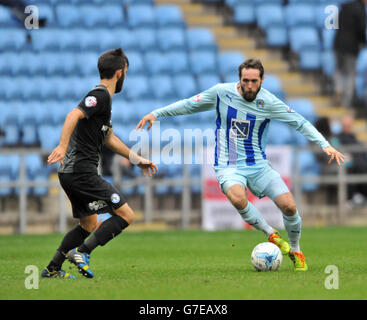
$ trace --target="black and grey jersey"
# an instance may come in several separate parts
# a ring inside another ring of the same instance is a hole
[[[77,108],[84,112],[85,118],[79,120],[72,134],[66,154],[63,165],[60,165],[58,172],[63,173],[90,172],[97,172],[99,157],[108,131],[112,126],[111,116],[112,100],[106,87],[102,85],[98,85],[87,94],[79,104]]]

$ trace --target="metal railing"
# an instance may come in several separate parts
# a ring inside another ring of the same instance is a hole
[[[144,196],[144,221],[149,223],[155,220],[153,207],[154,193],[154,188],[158,186],[182,186],[181,228],[186,229],[190,226],[192,197],[191,190],[191,185],[199,185],[203,186],[202,176],[190,177],[189,168],[190,164],[184,164],[182,177],[171,178],[153,179],[141,176],[133,179],[124,180],[118,167],[118,158],[114,157],[113,172],[114,185],[120,189],[144,185],[145,189]],[[22,234],[27,233],[27,217],[28,213],[27,206],[28,199],[27,188],[32,187],[37,187],[58,188],[58,226],[57,231],[61,232],[65,232],[67,228],[67,198],[58,181],[31,181],[27,179],[25,160],[25,155],[29,153],[37,153],[41,155],[49,155],[48,151],[42,150],[37,148],[29,149],[6,149],[4,148],[0,150],[0,154],[16,154],[20,156],[19,179],[15,181],[4,181],[0,182],[0,188],[19,188],[19,196],[18,200],[19,208],[19,221],[17,232]],[[338,224],[345,224],[348,213],[348,209],[346,205],[347,195],[347,186],[351,184],[356,184],[367,183],[367,173],[363,174],[348,174],[346,166],[341,166],[336,168],[336,173],[331,175],[326,175],[304,176],[304,172],[300,172],[298,161],[293,161],[294,165],[292,179],[293,191],[297,205],[304,214],[307,214],[308,204],[304,202],[302,184],[307,183],[315,183],[320,186],[331,185],[337,186],[338,198],[336,207],[332,211]],[[367,147],[355,146],[342,146],[339,151],[347,153],[358,152],[365,152],[367,155]],[[308,149],[316,153],[323,152],[318,148],[308,148],[294,148],[295,155],[302,150]],[[327,158],[325,155],[325,160],[327,163]],[[298,159],[297,155],[294,159]]]

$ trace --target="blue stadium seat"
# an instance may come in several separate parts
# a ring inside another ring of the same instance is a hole
[[[310,27],[294,27],[289,30],[290,47],[294,52],[299,53],[304,50],[307,49],[320,49],[321,45],[317,30],[316,28]]]
[[[193,96],[199,92],[194,76],[190,74],[178,74],[172,77],[172,84],[178,98],[181,99],[185,99],[190,97]]]
[[[4,154],[0,155],[0,181],[3,182],[8,182],[13,181],[17,179],[19,175],[19,168],[20,162],[19,155],[13,154]],[[12,191],[12,188],[7,188],[3,187],[5,188],[0,188],[0,196],[4,197],[7,196],[11,195]]]
[[[25,154],[25,159],[26,171],[28,178],[32,179],[36,176],[38,172],[42,171],[44,168],[43,162],[40,154],[36,153],[31,153],[26,155]]]
[[[10,52],[3,52],[5,53],[0,53],[0,74],[4,76],[4,75],[8,76],[12,74],[16,74],[13,69],[18,63],[16,63],[16,61],[15,54],[14,54]]]
[[[166,54],[159,51],[149,51],[144,54],[144,60],[145,70],[148,71],[151,75],[168,74],[169,72],[169,67],[170,69],[169,63],[166,58]]]
[[[145,68],[144,56],[143,55],[139,50],[133,50],[135,51],[126,50],[125,53],[129,60],[129,69],[128,71],[129,75],[132,74],[138,74],[142,72],[144,72]]]
[[[173,27],[175,28],[168,27],[167,28],[163,28],[158,30],[157,35],[158,47],[159,45],[160,50],[164,51],[177,50],[186,50],[186,42],[185,33],[181,28]]]
[[[333,45],[336,32],[336,30],[334,29],[322,29],[322,46],[323,50],[333,50]]]
[[[314,107],[311,101],[311,100],[304,98],[300,98],[296,99],[288,99],[287,101],[287,105],[300,114],[307,120],[313,123],[317,120],[318,116],[315,112]]]
[[[60,29],[46,28],[48,29],[43,29],[35,30],[32,34],[32,45],[33,49],[37,51],[52,50],[56,50],[60,48],[64,49],[69,47],[65,45],[61,46],[60,44],[62,43],[61,34],[66,35],[66,33],[59,30]],[[69,38],[71,38],[70,31],[69,33]]]
[[[15,78],[13,78],[9,76],[8,77],[4,76],[5,77],[0,77],[0,84],[1,82],[0,91],[0,98],[9,100],[17,96],[18,92],[18,85]]]
[[[200,51],[198,52],[193,52],[189,54],[189,59],[192,71],[196,76],[203,73],[213,72],[213,73],[217,71],[217,54],[211,51]]]
[[[3,27],[9,28],[10,27],[17,27],[21,24],[13,15],[10,8],[4,6],[0,6],[0,26]]]
[[[285,20],[283,6],[278,4],[268,3],[267,3],[259,5],[256,9],[256,15],[257,25],[261,28],[265,30],[272,26],[285,26]]]
[[[285,8],[285,22],[287,23],[288,27],[293,27],[298,26],[296,27],[304,26],[313,27],[317,27],[317,23],[316,22],[314,6],[312,5],[296,3],[291,3],[293,4],[288,4]]]
[[[79,12],[80,20],[83,26],[88,27],[104,26],[113,27],[120,26],[124,24],[124,18],[122,8],[120,5],[110,5],[106,4],[106,5],[99,7],[92,5],[83,5],[78,8]]]
[[[156,31],[155,29],[145,28],[139,28],[132,31],[138,43],[139,47],[140,50],[144,52],[148,52],[152,50],[156,50],[158,49],[157,42],[157,36]]]
[[[229,52],[224,52],[218,53],[217,60],[218,58],[218,69],[220,74],[237,73],[239,65],[244,62],[246,58],[242,53],[235,51],[231,51]]]
[[[41,148],[45,150],[52,150],[58,145],[60,137],[62,126],[57,126],[57,127],[49,125],[41,125],[39,126],[38,127],[38,136],[39,134]]]
[[[365,47],[359,54],[357,59],[356,66],[356,72],[360,74],[366,74],[367,72],[367,47]]]
[[[181,11],[178,6],[169,4],[165,5],[159,5],[154,7],[154,11],[156,23],[157,23],[157,27],[180,27],[182,28],[186,26],[182,15]]]
[[[47,21],[47,27],[53,26],[56,25],[56,19],[55,14],[53,8],[53,6],[46,3],[38,3],[37,5],[39,16],[39,18],[45,18]]]
[[[97,76],[98,74],[98,69],[97,64],[99,56],[100,55],[96,52],[82,52],[84,53],[80,53],[76,54],[75,59],[75,66],[79,72],[80,76],[88,76],[93,75]]]
[[[266,43],[268,46],[279,47],[285,46],[288,45],[289,41],[288,36],[288,32],[287,27],[279,25],[280,26],[278,26],[274,25],[276,26],[271,26],[267,28],[265,32],[266,34]]]
[[[216,52],[218,48],[216,44],[215,39],[212,33],[209,29],[205,28],[195,27],[197,28],[193,28],[187,29],[186,34],[186,41],[188,49],[192,51],[204,50],[207,51],[211,50]]]
[[[78,7],[70,4],[59,4],[61,5],[57,5],[55,10],[58,23],[59,26],[64,27],[73,27],[77,26],[81,24],[81,16]]]
[[[268,90],[280,99],[283,100],[285,97],[285,93],[282,86],[281,82],[277,76],[273,75],[269,74],[271,75],[267,75],[264,77],[264,81],[262,87],[263,87]]]
[[[321,62],[322,61],[321,50],[317,49],[313,49],[309,48],[311,49],[304,49],[299,52],[299,65],[301,69],[306,70],[318,70],[322,67]]]
[[[175,97],[175,92],[172,85],[172,80],[170,76],[166,75],[162,75],[156,74],[157,75],[152,75],[150,78],[150,90],[153,95],[153,98],[160,99],[176,98]]]
[[[150,91],[146,77],[141,75],[131,75],[126,78],[124,85],[124,96],[125,96],[127,100],[134,100],[138,99],[147,98],[150,93]]]
[[[332,77],[335,71],[336,65],[335,56],[333,51],[323,51],[321,57],[321,62],[323,73],[330,77]]]
[[[292,140],[293,141],[291,132],[289,126],[281,122],[273,120],[271,122],[269,126],[267,138],[268,139],[267,143],[270,145],[281,145],[292,144]]]
[[[38,182],[47,182],[49,178],[49,171],[45,168],[41,170],[33,177],[33,181]],[[49,190],[47,186],[34,186],[32,192],[34,196],[38,197],[42,197],[47,195]]]
[[[1,28],[0,31],[0,48],[2,48],[2,50],[20,50],[24,48],[26,44],[26,33],[25,29],[17,28]]]
[[[168,65],[170,69],[171,74],[175,75],[177,74],[190,73],[190,68],[189,64],[188,55],[186,51],[176,50],[173,50],[169,51],[165,54]]]
[[[233,18],[233,22],[237,24],[254,24],[256,21],[255,6],[251,3],[238,3],[233,6],[233,11],[234,13]]]
[[[128,9],[128,20],[127,20],[129,28],[147,27],[154,28],[156,25],[155,17],[153,7],[150,5],[138,4],[130,5]]]
[[[37,119],[35,114],[36,110],[34,107],[34,103],[22,103],[18,109],[22,111],[18,114],[19,120],[19,124],[22,132],[21,139],[21,143],[26,146],[31,146],[36,145],[39,140],[37,132]]]
[[[300,175],[304,177],[313,176],[318,176],[320,173],[320,165],[312,152],[307,150],[303,150],[298,153],[298,159],[299,171]],[[318,184],[316,183],[307,182],[302,184],[302,190],[310,192],[311,191],[316,191],[318,188]]]
[[[216,73],[206,73],[204,74],[199,74],[197,78],[198,88],[200,92],[207,90],[213,86],[217,84],[222,82],[219,75]]]

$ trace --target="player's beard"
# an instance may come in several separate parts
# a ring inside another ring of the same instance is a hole
[[[246,101],[251,102],[255,100],[259,91],[260,91],[261,87],[261,84],[259,87],[256,91],[247,91],[244,89],[246,88],[241,85],[242,92],[242,96]]]
[[[124,78],[125,77],[121,77],[116,83],[115,89],[115,93],[117,93],[121,92],[123,86]]]

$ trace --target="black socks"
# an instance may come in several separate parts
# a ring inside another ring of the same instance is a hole
[[[49,271],[55,270],[59,270],[66,258],[65,256],[68,251],[78,246],[83,243],[83,242],[91,233],[84,229],[79,225],[77,225],[66,234],[63,239],[60,246],[57,250],[54,256],[51,261],[47,267]]]
[[[113,215],[112,217],[102,223],[100,227],[78,248],[78,252],[84,252],[90,254],[92,250],[93,250],[99,245],[103,246],[119,234],[129,225],[127,221],[121,217],[117,215]]]

